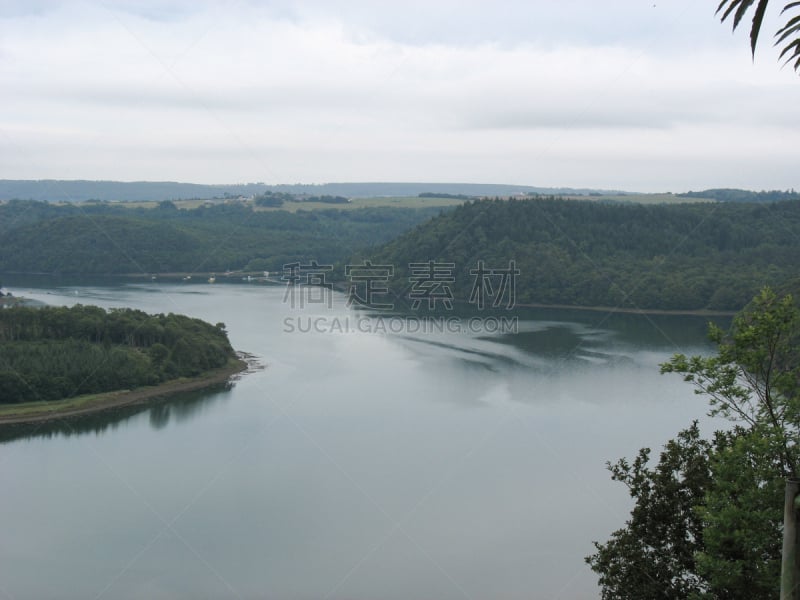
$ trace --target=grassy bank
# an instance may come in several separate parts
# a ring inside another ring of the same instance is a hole
[[[89,394],[57,401],[33,402],[0,406],[0,426],[37,423],[80,416],[119,407],[145,403],[151,400],[177,393],[202,389],[226,381],[233,375],[243,371],[249,366],[242,358],[230,359],[227,365],[193,378],[181,378],[168,381],[156,386],[149,386],[128,390],[119,390],[97,394]]]

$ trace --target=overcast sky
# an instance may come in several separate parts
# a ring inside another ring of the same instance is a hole
[[[751,59],[746,25],[734,34],[714,16],[717,0],[403,1],[165,1],[49,2],[38,0],[0,0],[0,179],[42,179],[168,180],[207,183],[317,183],[337,181],[446,181],[563,186],[675,192],[712,187],[800,188],[800,78],[788,67],[782,69],[770,41],[778,14],[770,14],[755,61]]]

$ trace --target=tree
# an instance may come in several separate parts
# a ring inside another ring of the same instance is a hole
[[[710,598],[773,599],[779,597],[780,585],[783,502],[785,481],[781,474],[781,462],[769,446],[768,440],[752,430],[737,427],[724,444],[718,444],[710,458],[711,483],[702,502],[695,507],[695,513],[702,523],[703,533],[703,545],[696,554],[697,572],[707,584]]]
[[[603,600],[626,598],[679,599],[705,591],[704,581],[698,576],[695,555],[704,548],[702,520],[693,508],[702,504],[710,483],[709,453],[711,444],[700,437],[699,427],[696,421],[690,428],[680,432],[676,438],[667,443],[655,468],[649,468],[650,448],[643,448],[631,464],[625,458],[608,466],[614,480],[624,483],[636,502],[625,528],[615,531],[606,544],[595,543],[596,553],[585,560],[599,576]]]
[[[710,413],[735,421],[731,429],[715,432],[710,442],[700,438],[696,423],[667,444],[655,469],[648,468],[649,449],[642,449],[632,464],[623,459],[609,466],[613,478],[626,484],[636,502],[629,521],[604,544],[595,543],[597,552],[585,559],[598,575],[604,598],[698,598],[753,599],[777,597],[780,586],[781,536],[784,479],[797,473],[800,427],[800,310],[789,294],[781,298],[766,288],[734,320],[729,333],[710,325],[710,336],[717,346],[716,355],[688,357],[678,354],[662,366],[662,373],[679,373],[696,388],[696,392],[710,398]]]
[[[679,373],[684,375],[684,380],[695,385],[696,393],[708,396],[713,417],[719,415],[740,423],[770,442],[770,451],[779,458],[780,476],[793,478],[798,473],[800,429],[800,393],[797,386],[800,381],[800,311],[789,293],[781,299],[770,288],[764,288],[748,307],[734,318],[732,330],[727,334],[712,323],[709,329],[709,337],[717,346],[717,355],[710,357],[676,355],[661,368],[662,373]]]
[[[786,65],[794,60],[793,68],[800,73],[800,14],[787,19],[775,34],[776,40],[775,45],[785,44],[780,53],[780,59],[786,58]],[[742,19],[751,7],[755,4],[755,0],[721,0],[716,12],[720,14],[723,22],[732,17],[734,31],[738,26]],[[754,55],[769,0],[758,0],[755,9],[750,32],[751,50]],[[782,8],[781,15],[800,8],[800,1],[790,1]]]
[[[108,311],[98,307],[77,305],[73,307],[49,307],[35,308],[20,306],[0,310],[0,404],[40,400],[55,400],[83,393],[95,393],[155,384],[170,378],[195,375],[210,369],[223,366],[235,356],[222,323],[213,326],[200,320],[180,315],[150,315],[134,309],[112,309]]]

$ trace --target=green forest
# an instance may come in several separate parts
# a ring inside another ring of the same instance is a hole
[[[173,314],[150,315],[134,309],[114,309],[107,311],[99,307],[78,305],[73,307],[14,307],[0,310],[0,404],[62,399],[84,394],[95,393],[153,385],[175,378],[197,376],[208,370],[224,366],[235,356],[222,323],[212,325],[199,319]]]
[[[30,201],[11,201],[0,206],[0,272],[74,274],[103,274],[224,271],[228,270],[277,271],[287,262],[315,260],[329,264],[344,259],[361,248],[383,243],[440,212],[439,208],[416,209],[385,207],[350,210],[276,211],[258,211],[247,205],[237,203],[178,210],[171,201],[162,202],[155,208],[136,208],[100,203],[61,205]]]
[[[800,200],[800,194],[793,189],[785,191],[775,190],[754,191],[731,188],[716,188],[695,192],[691,191],[675,195],[680,197],[705,198],[725,202],[772,202],[788,200]]]
[[[404,298],[409,288],[409,264],[422,262],[453,263],[451,289],[456,301],[468,302],[475,280],[471,272],[481,260],[487,269],[507,268],[512,259],[520,273],[516,280],[516,303],[610,306],[628,308],[680,310],[739,310],[764,285],[778,285],[800,274],[800,202],[794,200],[766,203],[721,202],[701,204],[649,205],[607,203],[541,197],[524,199],[475,200],[449,210],[386,207],[343,210],[334,208],[292,212],[281,210],[260,211],[240,202],[180,210],[167,200],[155,208],[132,208],[110,204],[55,205],[41,202],[13,201],[0,205],[0,272],[101,275],[184,272],[279,271],[289,262],[337,264],[335,276],[343,277],[345,263],[358,264],[364,260],[394,266],[393,294]]]
[[[665,444],[660,454],[643,447],[632,460],[624,458],[607,465],[613,480],[624,483],[634,503],[629,519],[606,542],[595,542],[595,552],[585,559],[599,577],[602,599],[634,598],[753,599],[790,598],[781,591],[782,536],[786,480],[800,473],[800,415],[798,398],[800,331],[800,308],[792,294],[779,294],[766,287],[735,317],[728,331],[710,324],[709,337],[717,351],[708,356],[675,355],[661,366],[661,373],[679,375],[708,401],[709,415],[728,421],[728,425],[703,438],[697,421]]]
[[[669,205],[625,205],[549,198],[542,199],[473,201],[464,204],[413,229],[375,251],[356,255],[349,262],[359,265],[363,260],[394,266],[394,277],[389,286],[397,297],[407,297],[410,281],[409,264],[431,261],[453,264],[451,290],[456,301],[469,302],[476,276],[469,272],[482,260],[486,269],[506,269],[512,259],[520,272],[516,280],[516,303],[587,305],[648,309],[694,310],[739,310],[765,285],[777,286],[798,276],[800,270],[800,202],[792,201],[764,204],[720,203]]]

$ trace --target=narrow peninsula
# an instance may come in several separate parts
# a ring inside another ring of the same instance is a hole
[[[126,405],[143,403],[151,399],[179,392],[199,389],[223,382],[248,366],[231,347],[223,322],[212,325],[199,319],[175,314],[150,314],[134,309],[105,309],[94,306],[77,305],[73,307],[33,307],[15,306],[0,310],[0,425],[30,423],[72,417]]]

